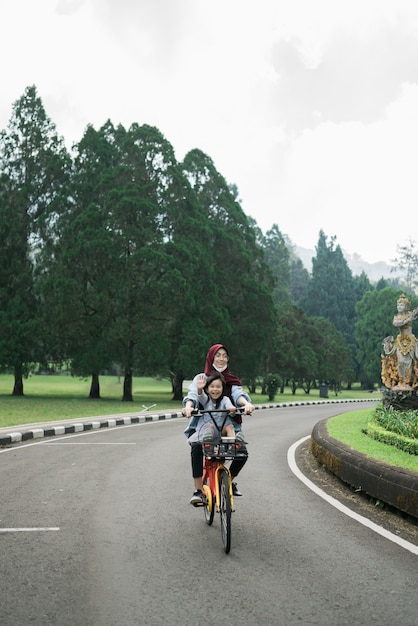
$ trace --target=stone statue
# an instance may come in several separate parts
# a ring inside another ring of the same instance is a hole
[[[382,360],[382,382],[387,388],[395,390],[409,391],[418,389],[418,343],[416,338],[412,332],[412,324],[418,315],[418,309],[410,310],[410,303],[406,295],[402,294],[397,301],[397,308],[398,312],[393,319],[393,325],[400,330],[395,340],[393,336],[386,337],[383,341],[383,348],[385,354],[381,356]]]

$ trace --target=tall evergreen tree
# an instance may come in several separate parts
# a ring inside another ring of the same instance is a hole
[[[357,303],[360,300],[366,292],[374,289],[374,288],[365,272],[364,271],[358,276],[354,276],[353,281],[354,279],[355,299]]]
[[[50,238],[55,236],[55,224],[60,212],[67,201],[69,171],[71,167],[71,160],[62,140],[57,134],[55,126],[47,116],[35,86],[29,86],[13,106],[12,115],[7,128],[0,133],[1,217],[1,245],[4,254],[7,249],[11,255],[9,262],[4,266],[0,298],[0,361],[3,367],[12,368],[14,372],[14,384],[13,395],[23,395],[23,378],[27,373],[31,363],[44,358],[42,347],[46,342],[43,332],[48,332],[40,322],[41,317],[40,304],[34,277],[34,269],[39,253]]]
[[[115,231],[106,199],[114,185],[112,174],[117,166],[118,153],[113,145],[113,127],[108,123],[99,132],[89,126],[77,147],[72,184],[72,202],[60,216],[56,224],[57,236],[45,249],[41,259],[45,258],[49,271],[44,271],[40,279],[45,305],[45,322],[50,329],[54,344],[51,349],[63,360],[70,360],[73,374],[91,377],[90,398],[100,398],[99,372],[111,368],[114,358],[110,344],[111,331],[117,314],[116,301],[119,256],[113,244]]]
[[[339,245],[336,245],[335,236],[328,240],[323,231],[320,231],[318,242],[316,249],[316,255],[313,259],[312,276],[307,288],[307,294],[303,301],[303,307],[309,316],[316,317],[324,317],[330,320],[333,324],[343,335],[355,359],[356,345],[354,335],[355,311],[356,297],[353,277]]]
[[[289,303],[283,303],[277,307],[276,312],[277,316],[276,318],[275,331],[272,336],[269,345],[264,353],[262,373],[264,381],[270,373],[279,374],[282,382],[280,393],[283,393],[286,382],[297,379],[296,371],[298,366],[298,362],[303,358],[304,351],[303,340],[307,319],[303,310]],[[296,391],[296,385],[293,390]]]
[[[321,317],[317,317],[310,320],[313,326],[315,333],[315,342],[314,349],[317,356],[317,360],[318,368],[315,374],[316,379],[319,384],[324,384],[331,385],[336,393],[340,390],[343,382],[350,384],[354,378],[354,372],[352,368],[352,355],[346,341],[343,336],[328,319]]]
[[[236,188],[227,184],[224,178],[216,169],[211,159],[199,150],[194,150],[187,154],[182,164],[182,168],[193,189],[202,208],[207,216],[209,227],[209,236],[203,243],[206,255],[214,266],[218,283],[221,289],[222,307],[228,313],[229,323],[218,329],[215,341],[220,341],[226,344],[233,355],[235,369],[247,380],[251,380],[258,374],[264,349],[270,341],[275,322],[274,302],[272,296],[273,283],[270,272],[264,261],[262,249],[257,245],[256,232],[239,204]]]
[[[301,259],[295,256],[291,256],[290,265],[290,274],[289,289],[294,303],[295,303],[298,307],[305,297],[310,278],[308,270],[304,267]]]
[[[194,373],[202,368],[202,357],[206,352],[209,345],[217,340],[219,328],[228,328],[229,318],[221,301],[222,287],[210,256],[207,255],[206,241],[210,239],[210,230],[207,217],[188,181],[181,171],[179,165],[172,168],[170,183],[170,232],[166,232],[166,245],[181,277],[181,286],[171,299],[169,308],[170,318],[168,326],[168,347],[166,351],[167,364],[165,368],[168,372],[172,385],[174,400],[181,401],[183,394],[183,379],[192,377]]]
[[[106,338],[106,346],[115,361],[122,364],[124,375],[123,400],[133,400],[132,381],[134,371],[155,371],[167,367],[167,356],[170,346],[168,334],[183,282],[178,256],[173,249],[174,220],[172,208],[178,201],[173,192],[173,174],[176,164],[172,148],[158,130],[152,127],[133,124],[127,132],[121,125],[116,130],[109,121],[100,131],[106,150],[99,149],[104,160],[98,187],[93,195],[99,200],[99,224],[103,224],[107,241],[108,259],[106,263],[106,282],[102,291],[113,307],[107,306],[107,319],[112,320]],[[95,179],[95,171],[90,167],[87,174]]]
[[[300,307],[287,304],[279,307],[277,344],[276,351],[276,365],[275,369],[280,375],[283,380],[288,382],[294,395],[299,386],[303,386],[307,394],[315,380],[318,370],[318,356],[315,349],[316,335],[311,321]]]
[[[276,304],[281,304],[290,301],[291,297],[289,292],[290,274],[290,253],[285,239],[278,227],[275,223],[271,228],[263,237],[261,242],[264,254],[265,261],[275,279],[275,285],[273,291],[273,296]]]
[[[387,280],[382,277],[377,281],[375,288],[377,291],[384,289],[389,286],[390,286]]]

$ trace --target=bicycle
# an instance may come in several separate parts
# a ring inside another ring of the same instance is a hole
[[[221,432],[229,414],[229,410],[196,411],[192,414],[200,417],[204,414],[209,414],[219,434],[213,441],[202,441],[202,449],[204,457],[203,478],[203,505],[205,521],[208,525],[212,525],[214,518],[215,510],[220,513],[221,535],[225,553],[229,554],[231,546],[231,514],[235,511],[232,481],[232,476],[228,466],[224,463],[239,457],[247,456],[246,441],[238,440],[234,437],[222,437]],[[225,414],[222,426],[218,426],[212,416],[221,413]]]

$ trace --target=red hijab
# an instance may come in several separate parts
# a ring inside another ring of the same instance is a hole
[[[207,354],[205,364],[204,373],[208,376],[213,373],[218,371],[214,369],[213,364],[215,354],[221,349],[224,349],[227,353],[229,357],[228,349],[222,344],[213,344],[210,348]],[[232,400],[232,386],[235,385],[242,386],[241,380],[236,376],[231,373],[228,367],[222,372],[225,382],[225,394]],[[236,423],[241,424],[242,422],[242,418],[240,414],[236,414],[233,418]]]
[[[213,344],[210,348],[207,354],[205,364],[204,373],[208,376],[216,371],[213,366],[214,358],[215,354],[221,349],[224,349],[227,353],[229,357],[228,349],[222,344]],[[226,395],[231,396],[231,387],[234,385],[242,386],[241,380],[236,376],[231,373],[228,367],[222,372],[226,385]]]

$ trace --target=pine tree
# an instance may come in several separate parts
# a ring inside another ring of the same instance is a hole
[[[323,231],[320,231],[318,242],[316,249],[316,255],[313,259],[312,276],[307,288],[307,293],[303,301],[303,308],[310,317],[324,317],[332,322],[335,327],[342,333],[354,357],[356,351],[354,333],[356,295],[353,277],[339,245],[336,245],[335,236],[328,240]]]
[[[55,127],[46,114],[41,100],[34,85],[26,89],[24,95],[14,104],[9,126],[0,133],[0,153],[1,201],[0,211],[1,235],[0,247],[6,263],[2,265],[2,276],[0,290],[0,361],[3,368],[11,368],[14,373],[14,384],[13,395],[23,395],[23,378],[28,372],[32,363],[46,359],[44,347],[49,341],[44,335],[49,331],[41,325],[42,311],[35,278],[37,260],[45,244],[56,236],[55,226],[60,212],[67,202],[69,173],[71,166],[71,160],[66,150],[62,139],[57,135]]]

